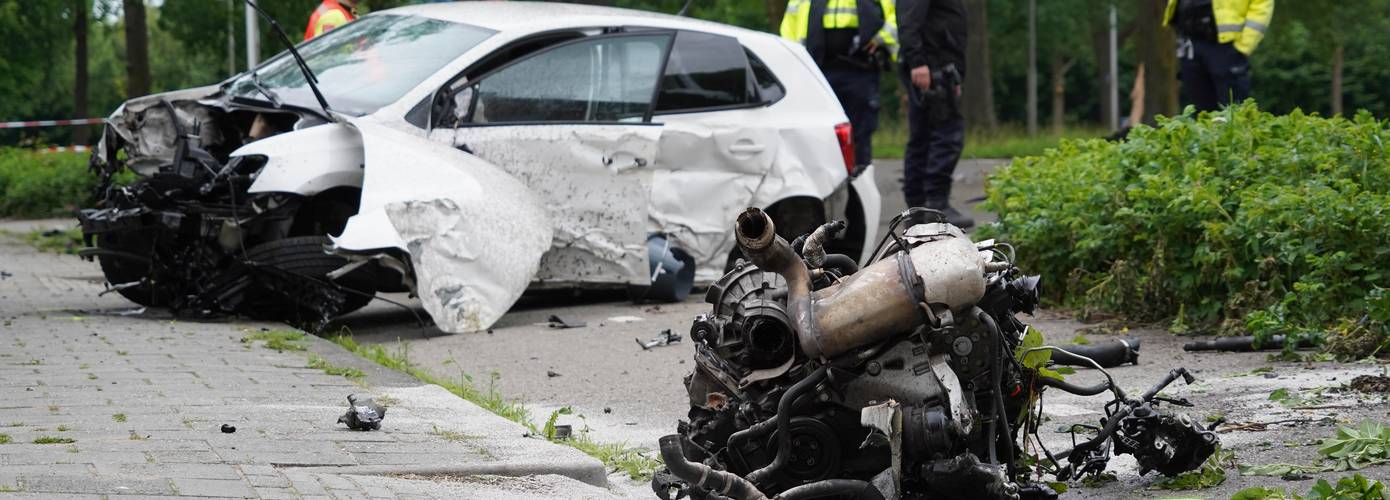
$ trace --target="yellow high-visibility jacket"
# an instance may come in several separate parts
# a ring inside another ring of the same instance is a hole
[[[1213,0],[1212,5],[1220,43],[1233,43],[1236,49],[1248,56],[1252,54],[1264,36],[1272,19],[1276,0]],[[1164,17],[1164,26],[1168,26],[1176,13],[1178,0],[1169,0]]]
[[[789,0],[786,10],[780,25],[780,33],[783,38],[799,43],[805,43],[810,24],[811,0]],[[859,24],[856,0],[828,0],[822,20],[822,28],[827,29],[845,29],[858,28]],[[896,61],[898,49],[897,25],[894,0],[878,0],[884,15],[884,24],[875,37],[881,47],[889,51],[890,56]]]

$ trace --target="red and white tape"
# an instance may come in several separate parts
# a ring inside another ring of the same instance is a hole
[[[53,146],[36,149],[37,152],[44,153],[75,152],[87,152],[91,150],[90,146],[80,145],[74,145],[70,146]]]
[[[103,119],[99,118],[88,118],[86,119],[43,120],[23,121],[0,122],[0,129],[25,128],[44,127],[63,126],[86,125],[95,125],[103,123]]]

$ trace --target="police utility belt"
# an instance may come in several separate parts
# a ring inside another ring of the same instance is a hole
[[[1175,27],[1178,33],[1185,38],[1195,41],[1218,42],[1218,32],[1211,0],[1192,0],[1179,3],[1181,4],[1177,13]]]

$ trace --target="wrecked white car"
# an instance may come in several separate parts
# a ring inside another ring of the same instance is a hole
[[[589,6],[511,2],[462,2],[408,7],[372,13],[220,84],[133,99],[111,114],[91,165],[104,181],[98,206],[80,215],[89,248],[83,254],[98,259],[112,288],[134,302],[197,315],[239,313],[318,325],[367,304],[377,292],[413,292],[445,332],[485,330],[529,287],[626,286],[639,291],[678,277],[709,283],[738,258],[730,220],[745,207],[763,207],[790,238],[834,219],[848,220],[850,230],[825,244],[835,252],[862,257],[879,218],[879,195],[869,168],[855,170],[848,122],[826,82],[802,48],[768,34],[680,17]],[[117,187],[109,179],[125,168],[139,175],[135,183]],[[667,289],[663,298],[678,298],[688,291]]]

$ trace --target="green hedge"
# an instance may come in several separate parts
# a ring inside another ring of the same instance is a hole
[[[1276,117],[1249,103],[1199,117],[1191,112],[1133,130],[1126,143],[1097,140],[1066,141],[1039,157],[1020,158],[990,177],[987,208],[999,213],[999,221],[985,231],[1015,244],[1025,269],[1042,273],[1051,285],[1051,298],[1086,311],[1117,314],[1139,321],[1171,320],[1175,331],[1191,330],[1265,334],[1337,331],[1343,337],[1370,333],[1370,344],[1357,347],[1362,355],[1384,346],[1384,324],[1390,313],[1390,259],[1390,129],[1364,112],[1352,119],[1318,117],[1299,113]]]
[[[97,177],[87,171],[89,153],[46,153],[20,148],[0,148],[0,217],[46,217],[71,215],[77,207],[91,207],[93,191],[97,183]]]

